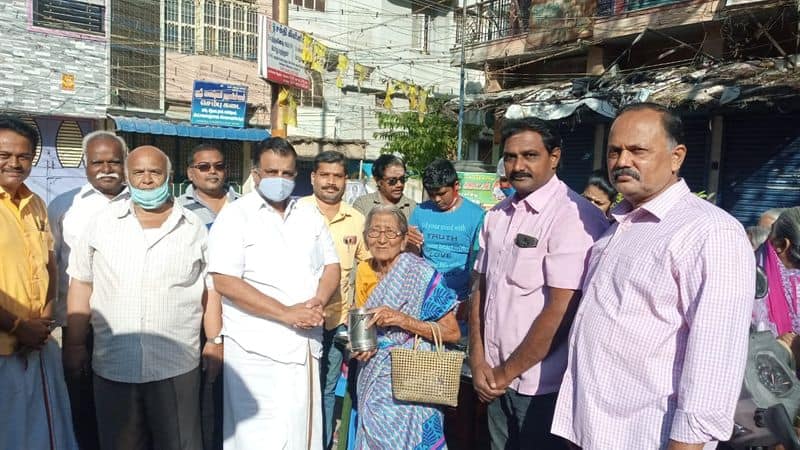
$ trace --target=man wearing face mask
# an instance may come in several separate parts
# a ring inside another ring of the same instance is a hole
[[[334,243],[323,217],[314,206],[290,198],[297,173],[295,149],[284,138],[267,138],[253,148],[253,178],[257,188],[223,209],[217,217],[209,237],[209,272],[213,277],[215,289],[223,295],[223,333],[225,337],[224,394],[224,417],[223,430],[226,450],[277,448],[292,450],[321,450],[323,441],[319,371],[324,307],[340,284],[340,268]]]
[[[125,184],[123,165],[128,149],[123,139],[109,131],[99,130],[86,135],[83,140],[84,163],[88,183],[80,188],[66,192],[56,197],[49,205],[48,212],[55,242],[56,259],[60,274],[54,313],[56,324],[65,327],[66,323],[67,295],[69,280],[67,269],[71,247],[77,244],[83,232],[92,220],[101,212],[118,203],[125,202],[130,196]],[[87,450],[98,448],[94,403],[92,396],[91,374],[85,374],[78,378],[68,378],[72,412],[76,437],[81,448]],[[65,328],[54,332],[55,336],[60,339],[66,332]]]
[[[201,447],[199,403],[200,375],[199,335],[204,313],[207,229],[198,217],[174,202],[170,190],[171,165],[167,156],[156,147],[142,146],[132,151],[124,164],[131,198],[113,205],[98,215],[88,226],[71,252],[68,273],[71,278],[68,295],[68,326],[64,349],[65,367],[73,377],[88,372],[89,357],[85,343],[89,321],[94,331],[94,347],[91,360],[100,446],[104,450],[139,449],[149,445],[153,448],[173,450],[195,450]]]

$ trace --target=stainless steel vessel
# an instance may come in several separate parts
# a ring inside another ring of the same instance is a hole
[[[367,327],[370,321],[374,317],[374,313],[369,312],[367,308],[360,308],[356,309],[351,309],[349,313],[349,337],[351,350],[357,352],[374,350],[377,346],[377,335],[375,326]]]

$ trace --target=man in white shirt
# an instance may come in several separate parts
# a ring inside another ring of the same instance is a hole
[[[94,217],[114,204],[126,201],[129,197],[129,193],[125,185],[123,164],[128,151],[125,141],[110,131],[99,130],[85,135],[82,144],[86,176],[88,183],[82,187],[63,193],[55,198],[47,208],[54,240],[56,260],[59,272],[56,301],[54,305],[54,319],[58,326],[66,327],[66,302],[69,279],[66,273],[71,247],[77,244],[83,232]],[[90,450],[98,448],[95,414],[90,373],[76,378],[68,377],[67,382],[70,394],[73,423],[77,440],[82,450]],[[65,332],[61,327],[52,333],[60,343]]]
[[[226,338],[223,374],[224,390],[224,449],[229,450],[257,449],[322,450],[322,413],[319,374],[323,317],[323,308],[339,285],[340,269],[334,243],[323,218],[313,205],[304,204],[290,198],[297,172],[295,149],[283,138],[269,138],[257,144],[253,151],[253,176],[256,189],[223,209],[217,217],[209,237],[209,272],[213,277],[215,289],[223,295],[223,334]]]
[[[199,403],[200,359],[199,340],[205,294],[206,229],[198,217],[173,201],[169,187],[170,162],[166,155],[154,146],[143,146],[132,151],[126,162],[126,175],[132,199],[114,205],[96,217],[82,235],[80,242],[72,249],[68,271],[71,278],[68,296],[68,326],[64,349],[66,370],[73,374],[86,371],[89,358],[85,342],[90,317],[94,333],[92,367],[100,446],[104,450],[156,448],[160,450],[196,450],[201,448]]]

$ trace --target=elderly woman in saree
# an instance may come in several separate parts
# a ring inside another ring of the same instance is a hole
[[[430,350],[433,337],[430,322],[439,323],[443,342],[456,342],[461,337],[454,311],[457,305],[456,293],[445,285],[444,278],[423,259],[410,253],[404,253],[408,228],[405,216],[393,206],[378,206],[367,215],[365,226],[365,240],[373,258],[362,263],[357,276],[373,272],[377,283],[367,298],[366,307],[375,313],[372,324],[378,327],[378,350],[352,354],[361,364],[357,385],[359,417],[355,449],[446,449],[443,427],[443,412],[435,406],[397,401],[392,397],[390,349],[399,347],[412,348],[417,335],[424,339],[419,349]]]

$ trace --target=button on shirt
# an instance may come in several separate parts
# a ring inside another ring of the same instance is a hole
[[[288,306],[304,302],[315,296],[324,266],[339,262],[333,241],[323,218],[316,208],[293,199],[289,201],[283,216],[266,203],[257,191],[252,191],[223,209],[217,217],[209,237],[209,272],[240,278],[274,300]],[[307,361],[309,345],[314,358],[321,355],[322,327],[306,330],[291,328],[275,321],[254,316],[240,309],[223,295],[223,334],[246,350],[283,363],[303,364]]]
[[[355,266],[354,261],[364,261],[371,257],[363,240],[364,216],[349,205],[342,202],[336,215],[330,221],[319,210],[316,197],[312,195],[300,199],[300,202],[316,208],[326,222],[334,243],[339,260],[341,270],[340,289],[335,292],[324,309],[325,321],[325,328],[331,330],[347,322],[350,302],[353,298],[353,270]]]
[[[49,253],[53,248],[53,241],[44,202],[23,184],[18,190],[19,206],[14,203],[10,194],[0,187],[0,262],[0,307],[20,318],[27,319],[40,316],[46,304],[49,275],[46,267],[49,259]],[[0,331],[0,356],[6,356],[14,353],[17,342],[15,337],[4,331]]]
[[[93,368],[99,376],[118,382],[139,383],[162,380],[184,374],[199,366],[199,340],[202,317],[202,298],[204,290],[206,229],[197,216],[175,203],[166,221],[157,229],[143,229],[135,215],[129,200],[114,205],[96,217],[71,252],[68,273],[73,278],[93,285],[90,301],[94,334]]]
[[[489,365],[495,367],[505,362],[522,341],[549,300],[549,288],[580,290],[588,252],[596,238],[600,236],[608,226],[607,221],[600,211],[554,176],[546,184],[521,200],[515,196],[502,201],[486,214],[479,238],[480,248],[475,267],[476,272],[486,275],[484,322],[485,327],[484,338],[485,356]],[[566,364],[566,344],[555,349],[540,363],[530,368],[511,383],[510,388],[524,395],[542,395],[558,391]]]
[[[634,211],[626,201],[612,211],[615,223],[593,247],[581,302],[569,339],[570,361],[558,399],[552,431],[587,449],[665,449],[670,439],[691,444],[727,439],[733,430],[733,413],[740,392],[747,353],[748,331],[755,289],[755,260],[742,226],[735,219],[711,203],[694,196],[682,180]]]
[[[56,260],[59,271],[59,280],[54,309],[54,319],[60,325],[66,325],[66,300],[69,283],[69,277],[66,273],[71,247],[77,244],[82,234],[93,218],[113,204],[123,202],[129,198],[129,192],[126,186],[115,198],[109,198],[94,188],[91,184],[88,183],[82,187],[63,193],[55,198],[48,207],[48,213],[55,243]]]

